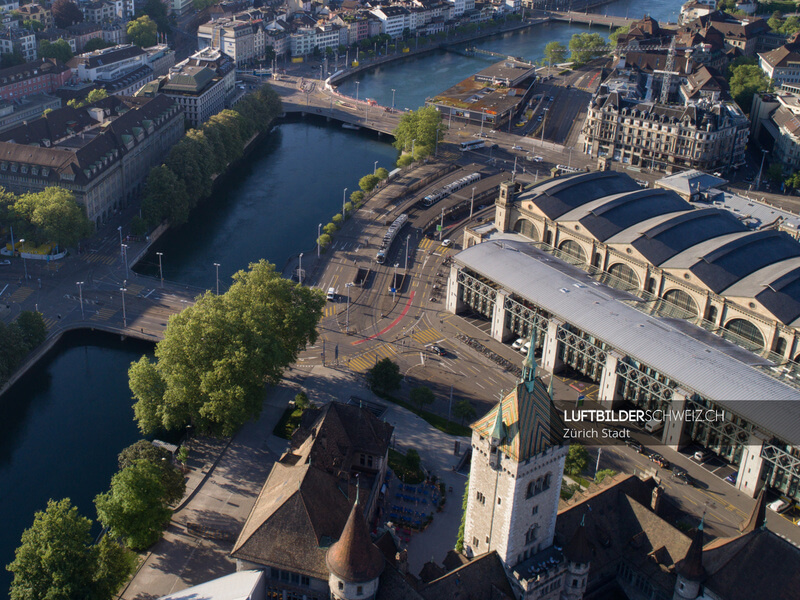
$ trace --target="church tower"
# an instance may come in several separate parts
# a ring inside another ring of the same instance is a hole
[[[514,389],[483,417],[472,425],[472,454],[464,537],[464,551],[467,556],[476,556],[495,550],[508,567],[515,566],[540,550],[552,546],[567,446],[562,444],[563,429],[552,402],[552,393],[536,375],[536,364],[533,355],[535,345],[531,344],[523,366],[522,377]]]
[[[561,600],[582,600],[586,590],[592,553],[585,524],[585,513],[580,524],[569,543],[564,547],[564,554],[567,561],[567,567],[564,577],[564,583],[561,593]]]
[[[672,600],[695,600],[700,594],[700,587],[706,575],[702,562],[703,536],[703,519],[694,534],[689,548],[684,558],[676,563],[675,569],[678,575]]]
[[[327,565],[330,572],[329,585],[331,596],[334,600],[372,600],[377,593],[380,576],[384,569],[384,558],[381,552],[371,541],[362,509],[357,497],[340,537],[329,549],[326,556]]]

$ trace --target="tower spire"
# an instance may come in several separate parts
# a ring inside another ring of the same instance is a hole
[[[498,408],[494,425],[491,436],[493,445],[499,446],[506,435],[506,427],[503,421],[503,400],[502,395],[500,401],[498,404]]]
[[[761,488],[761,489],[757,497],[756,502],[750,515],[747,521],[741,524],[739,528],[742,534],[748,533],[764,527],[766,526],[766,505],[765,486]]]
[[[535,380],[537,369],[537,364],[534,355],[535,350],[536,330],[535,325],[529,342],[528,352],[523,362],[522,376],[520,380],[524,383],[531,383]]]

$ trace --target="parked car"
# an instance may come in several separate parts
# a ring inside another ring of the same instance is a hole
[[[10,265],[11,263],[11,261],[7,259],[3,260],[0,260],[0,265]]]
[[[330,287],[327,291],[326,298],[329,301],[335,301],[336,299],[336,292],[334,287]]]
[[[677,465],[672,465],[671,469],[673,473],[677,476],[688,475],[688,472],[684,468]]]
[[[538,163],[543,162],[543,160],[544,160],[542,156],[534,156],[532,160]]]
[[[432,345],[428,347],[430,351],[439,356],[444,356],[446,355],[446,351],[441,347],[437,345]]]
[[[767,508],[777,513],[782,513],[789,509],[792,504],[787,500],[781,498],[767,504]]]
[[[511,346],[513,350],[520,350],[521,347],[526,343],[527,339],[521,337],[517,339],[517,340],[513,342]]]
[[[724,480],[729,483],[733,485],[735,485],[738,477],[738,471],[734,471],[734,472],[728,475]]]
[[[519,352],[523,354],[527,354],[528,353],[530,348],[531,342],[530,340],[529,340],[525,342],[521,348],[519,348]]]
[[[703,463],[711,457],[711,453],[704,450],[699,450],[701,451],[696,451],[693,455],[694,460],[699,461],[697,462]]]

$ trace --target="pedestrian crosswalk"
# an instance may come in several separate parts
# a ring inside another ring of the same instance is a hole
[[[128,283],[126,289],[127,293],[134,295],[138,295],[144,288],[145,287],[139,284],[134,284]]]
[[[117,310],[113,308],[100,308],[97,312],[90,317],[91,320],[102,321],[106,321],[116,314]]]
[[[109,265],[114,264],[114,262],[120,257],[116,255],[107,255],[96,253],[87,253],[82,255],[82,259],[87,262],[96,263],[100,263]]]
[[[336,315],[337,309],[336,305],[328,305],[330,306],[325,306],[323,310],[323,318],[325,318]]]
[[[48,330],[53,328],[57,322],[57,319],[50,317],[43,317],[43,319],[45,326]]]
[[[441,251],[445,251],[447,249],[440,243],[442,241],[425,238],[420,241],[419,248],[423,250]]]
[[[395,350],[391,345],[383,344],[356,357],[349,360],[349,366],[353,371],[360,372],[365,372],[370,369],[380,360],[384,358],[393,358],[397,354]]]
[[[33,288],[24,286],[19,288],[9,297],[12,302],[21,302],[28,298],[33,292]]]
[[[415,332],[412,336],[412,339],[422,344],[429,344],[433,343],[442,339],[443,335],[437,330],[433,328],[429,328]]]

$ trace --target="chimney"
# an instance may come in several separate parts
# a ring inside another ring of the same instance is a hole
[[[405,549],[395,554],[395,558],[397,563],[397,567],[400,572],[405,575],[409,573],[408,558],[408,553]]]

